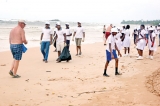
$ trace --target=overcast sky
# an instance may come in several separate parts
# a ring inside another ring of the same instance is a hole
[[[123,19],[126,20],[142,20],[140,19],[147,20],[151,20],[160,19],[160,0],[109,0],[59,0],[0,0],[0,19],[16,19],[37,20],[42,20],[59,19],[63,21],[66,21],[71,22],[71,21],[75,22],[79,21],[83,22],[108,23],[120,23]]]

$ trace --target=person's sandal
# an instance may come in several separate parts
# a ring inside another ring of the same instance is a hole
[[[9,74],[12,76],[13,76],[13,72],[10,70]]]
[[[48,63],[47,59],[45,62],[46,63]]]
[[[17,75],[13,75],[13,78],[20,78],[22,76]]]
[[[74,55],[77,56],[78,56],[78,54]]]

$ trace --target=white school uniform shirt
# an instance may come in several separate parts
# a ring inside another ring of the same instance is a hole
[[[66,37],[67,40],[70,40],[71,38],[71,36],[66,36],[69,35],[71,34],[71,30],[69,29],[65,29]]]
[[[115,41],[119,51],[120,50],[122,49],[122,42],[120,37],[123,35],[119,32],[119,34],[118,32],[116,36],[115,37]]]
[[[58,29],[56,30],[57,38],[56,42],[57,44],[60,43],[64,42],[64,37],[65,31],[61,29],[59,31]]]
[[[143,35],[143,37],[147,37],[144,35],[146,34],[146,30],[143,29],[143,31],[142,29],[139,35],[139,38],[142,38]],[[141,36],[141,35],[142,35],[142,36]]]
[[[53,33],[51,29],[49,29],[43,28],[42,31],[43,34],[42,41],[50,41],[50,37],[51,37]]]
[[[138,31],[134,31],[134,34],[138,35]]]
[[[83,33],[85,32],[83,28],[84,27],[78,27],[73,31],[76,32],[75,38],[83,38]]]
[[[149,33],[148,39],[149,37],[148,44],[149,50],[151,50],[156,51],[157,47],[156,43],[156,39],[155,39],[154,44],[153,48],[152,46],[151,48],[153,39],[155,37],[156,38],[156,35],[153,31],[152,35],[151,37]],[[152,41],[151,40],[152,38]]]
[[[114,49],[115,51],[115,46],[116,40],[115,42],[115,38],[112,34],[108,37],[107,41],[107,45],[106,50],[110,52],[111,52],[109,46],[110,43],[111,45],[112,52]]]

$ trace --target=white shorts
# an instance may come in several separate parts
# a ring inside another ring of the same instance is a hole
[[[57,43],[56,46],[57,51],[63,52],[62,51],[64,47],[64,42],[60,42],[62,43]]]

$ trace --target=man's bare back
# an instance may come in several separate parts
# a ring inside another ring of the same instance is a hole
[[[109,24],[111,25],[107,27],[106,32],[111,32],[112,26],[112,24]]]
[[[19,26],[18,26],[14,28],[13,28],[10,33],[10,44],[22,44],[26,42],[25,35],[25,33],[23,29]]]

